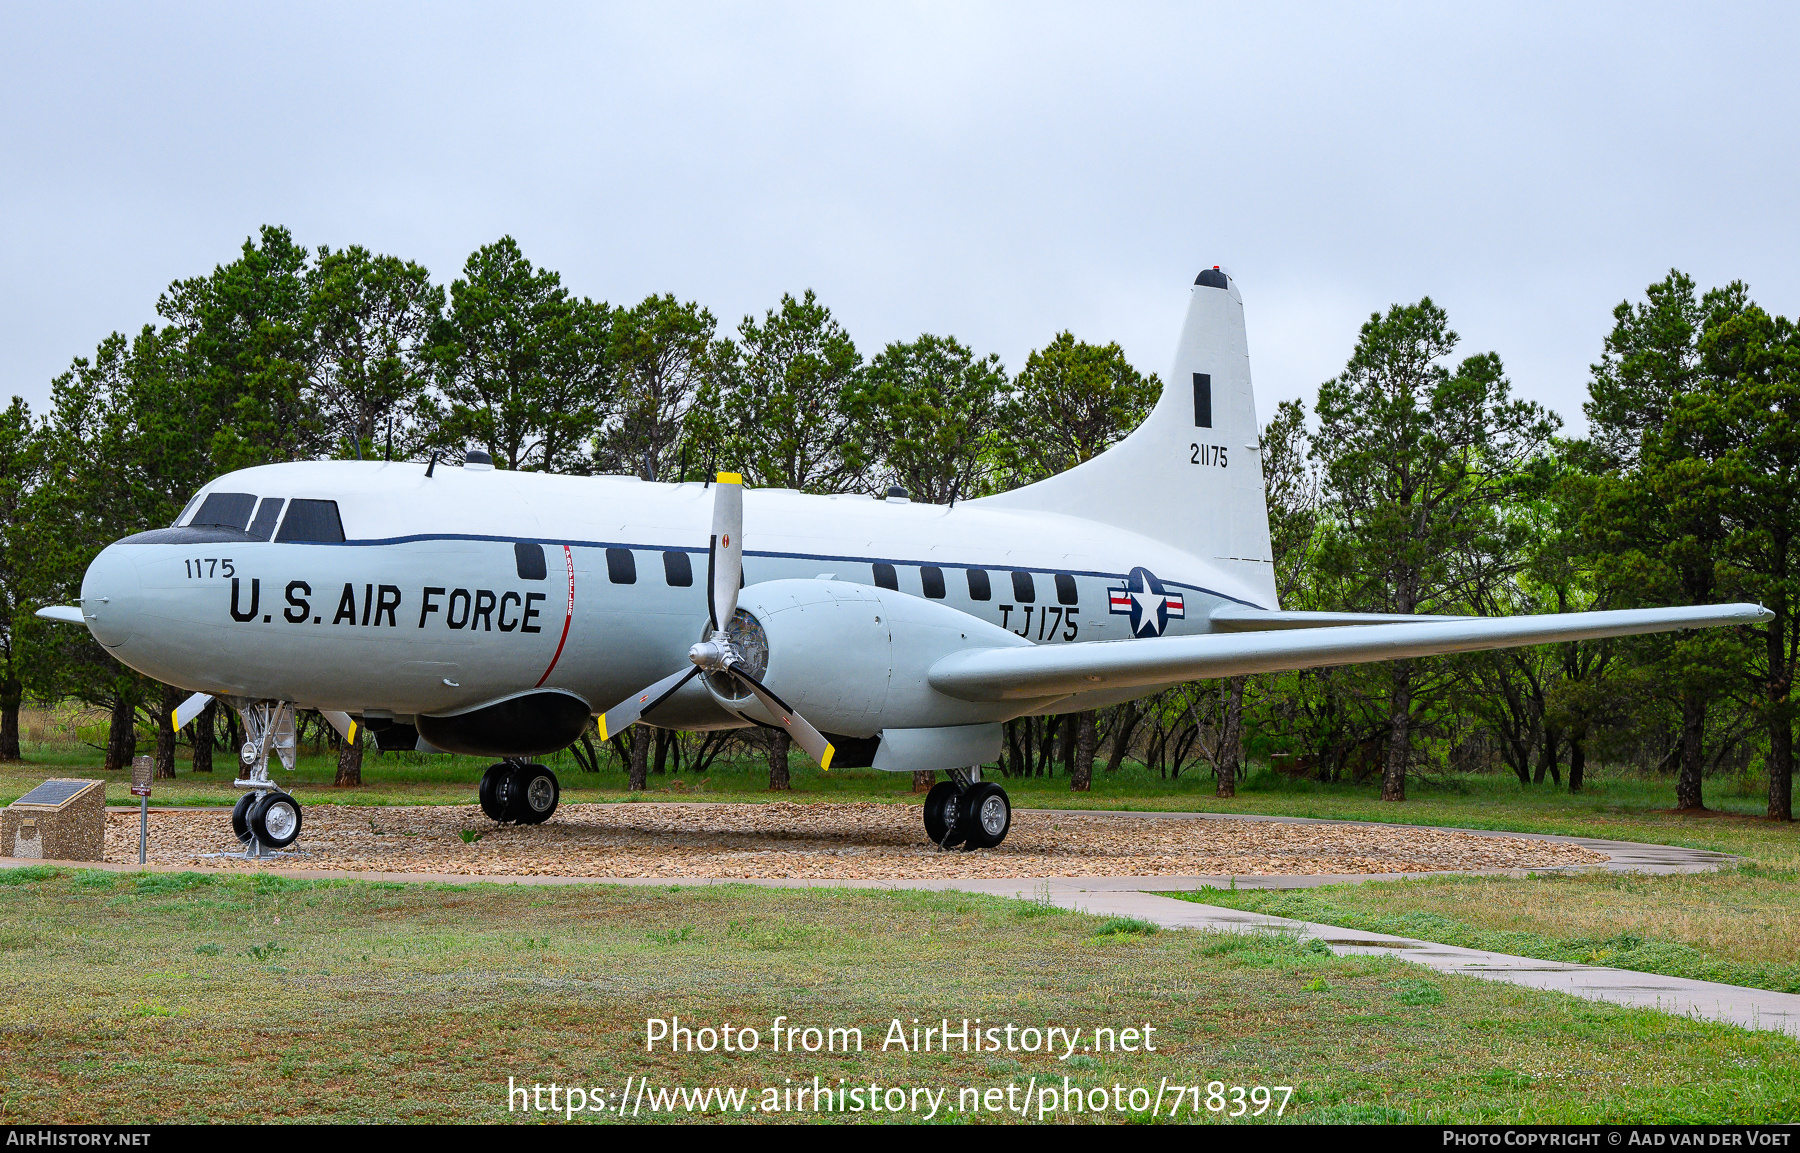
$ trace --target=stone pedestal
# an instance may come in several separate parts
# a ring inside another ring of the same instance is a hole
[[[16,858],[97,861],[104,860],[105,806],[105,785],[101,780],[54,779],[43,782],[0,813],[0,855]]]

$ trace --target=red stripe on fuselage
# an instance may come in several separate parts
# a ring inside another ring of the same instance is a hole
[[[568,594],[565,621],[556,651],[549,665],[534,687],[541,687],[549,677],[559,661],[566,642],[572,620],[575,597],[575,571],[573,567],[571,548],[565,544],[564,548],[568,579]]]

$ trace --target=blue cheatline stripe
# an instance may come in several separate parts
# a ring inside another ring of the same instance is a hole
[[[289,544],[306,544],[330,547],[381,547],[438,540],[484,542],[509,544],[534,543],[556,547],[619,548],[650,552],[681,552],[705,554],[708,549],[697,546],[669,546],[617,541],[609,542],[553,538],[530,538],[477,534],[419,534],[398,537],[330,542],[279,542]],[[744,557],[864,564],[884,563],[915,567],[934,567],[959,570],[1018,571],[1051,574],[1061,573],[1107,580],[1127,581],[1127,574],[1090,570],[1077,570],[955,562],[914,560],[901,558],[875,558],[840,555],[745,550]],[[1197,585],[1159,578],[1164,586],[1194,591],[1255,609],[1268,611],[1257,603]]]

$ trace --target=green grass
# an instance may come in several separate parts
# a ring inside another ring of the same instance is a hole
[[[1800,994],[1800,886],[1793,875],[1777,876],[1752,867],[1716,875],[1661,877],[1607,875],[1512,878],[1435,878],[1334,886],[1311,890],[1206,889],[1167,896],[1283,917],[1543,959],[1606,966]]]
[[[545,1121],[506,1109],[507,1080],[621,1090],[628,1075],[666,1086],[868,1083],[983,1089],[1028,1084],[1204,1084],[1296,1086],[1286,1120],[1464,1122],[1780,1122],[1800,1113],[1800,1046],[1788,1038],[1430,972],[1387,958],[1336,958],[1321,946],[1262,936],[1143,931],[1038,905],[952,893],[611,886],[541,887],[313,883],[280,878],[27,869],[0,891],[0,1122],[254,1121]],[[889,1022],[969,1017],[994,1025],[1155,1027],[1156,1052],[1075,1052],[1067,1062],[1046,1054],[880,1051]],[[801,1025],[861,1027],[864,1052],[834,1053],[645,1053],[645,1019],[678,1015],[690,1025]],[[910,1119],[909,1114],[862,1114],[856,1120]]]

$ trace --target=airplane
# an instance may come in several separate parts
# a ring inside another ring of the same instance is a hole
[[[1277,603],[1241,291],[1217,266],[1196,277],[1168,383],[1144,423],[1111,448],[1059,475],[1001,494],[943,505],[914,502],[894,488],[884,498],[745,488],[735,473],[671,483],[500,470],[478,449],[459,462],[306,461],[245,468],[207,483],[172,523],[109,544],[85,570],[79,606],[47,606],[38,616],[86,626],[108,653],[147,676],[194,692],[169,718],[179,730],[216,697],[241,713],[246,735],[232,829],[253,853],[292,846],[302,830],[302,805],[269,775],[270,756],[293,769],[295,708],[315,708],[351,740],[366,727],[378,746],[494,757],[477,793],[492,820],[535,825],[553,816],[561,789],[553,772],[531,759],[571,745],[596,718],[603,739],[639,722],[676,730],[778,726],[824,768],[946,772],[922,806],[926,837],[944,849],[998,847],[1012,825],[1008,794],[979,770],[1000,757],[1004,721],[1109,706],[1191,680],[1701,627],[1756,624],[1772,614],[1749,603],[1479,619],[1281,611]]]

